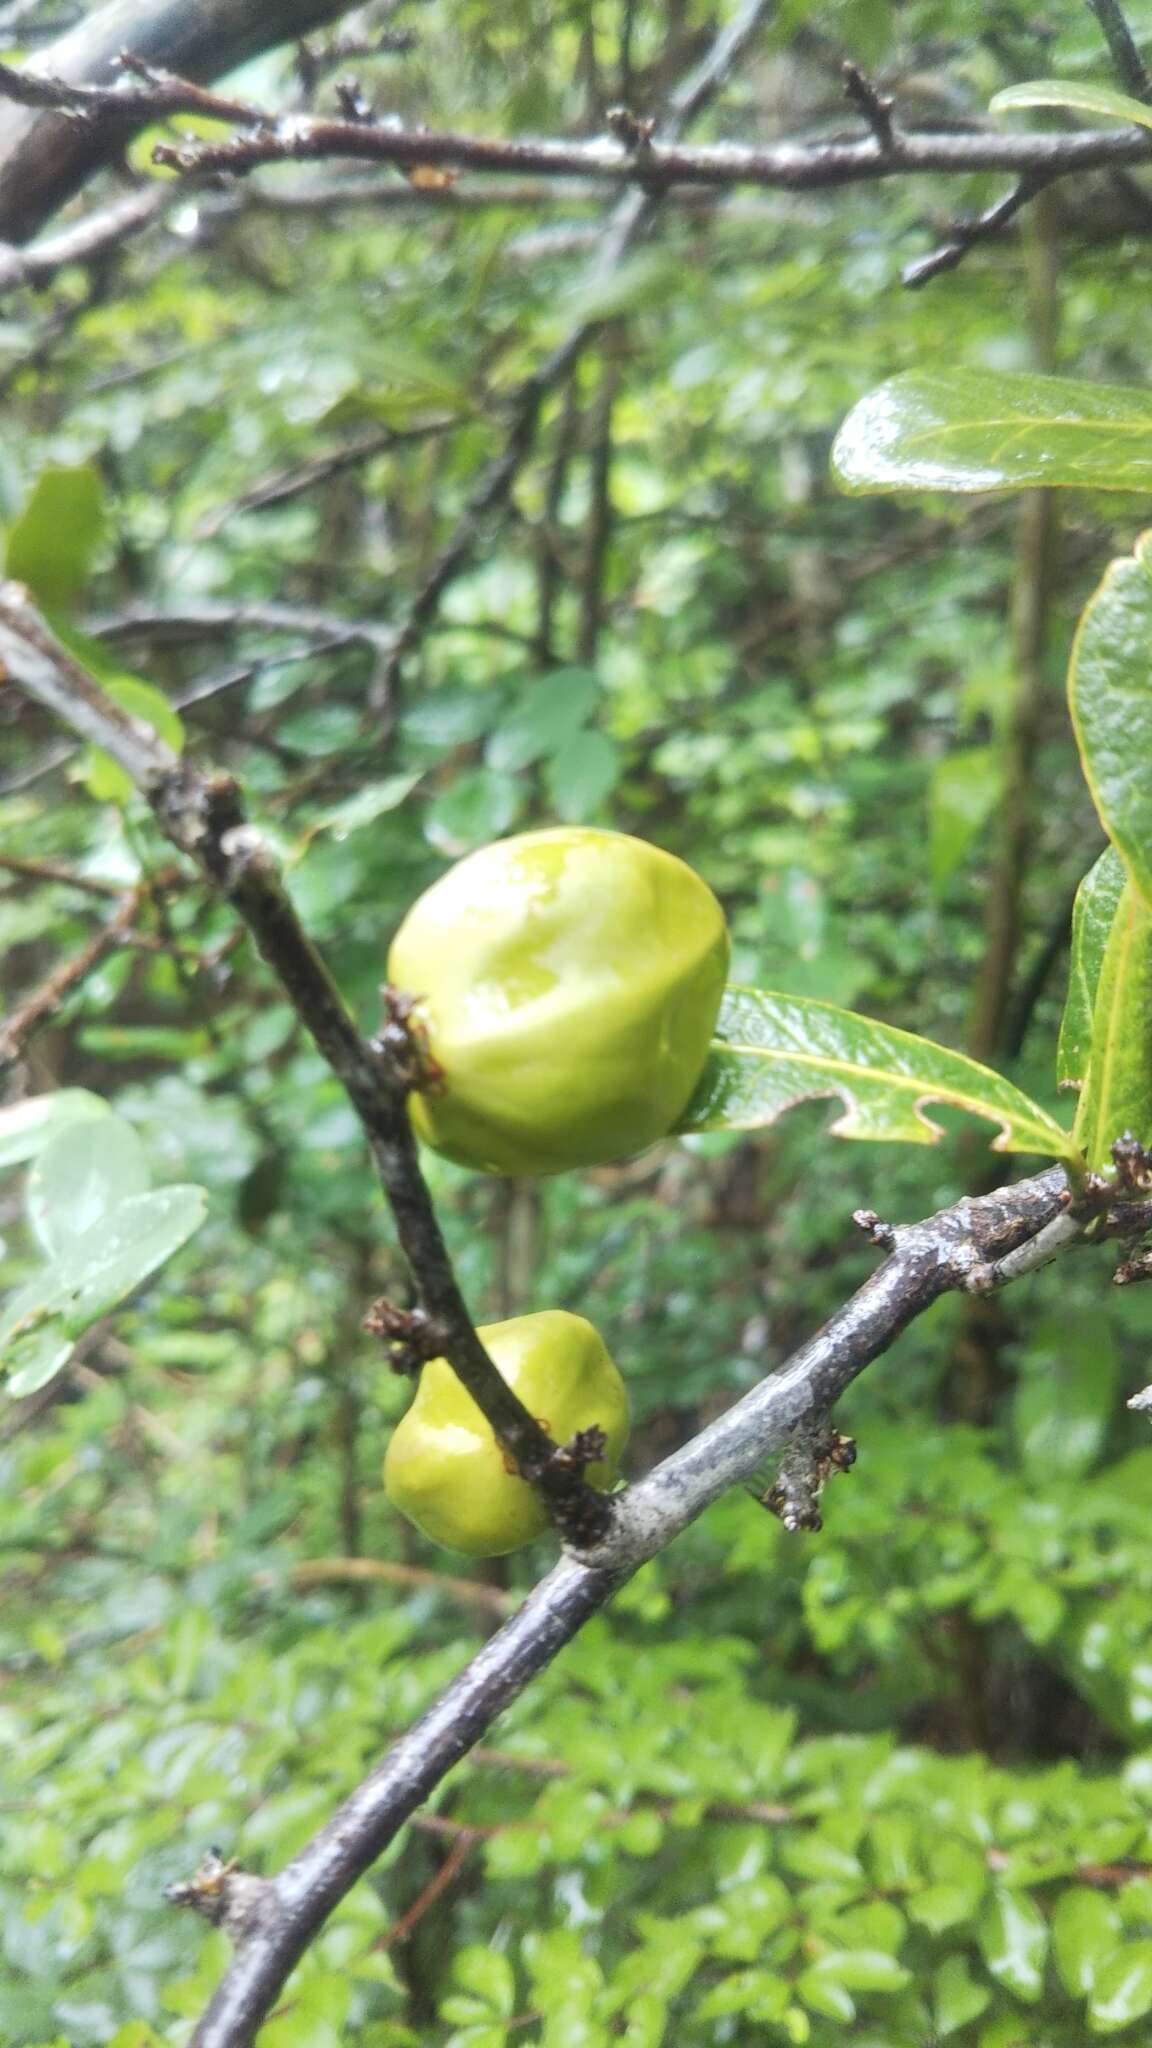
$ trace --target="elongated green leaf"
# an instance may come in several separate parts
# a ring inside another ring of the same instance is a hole
[[[106,1103],[99,1097],[83,1089],[62,1089],[55,1092],[27,1098],[0,1111],[0,1168],[22,1163],[35,1157],[46,1143],[60,1130],[81,1119],[106,1118],[111,1114]]]
[[[1083,768],[1104,829],[1119,851],[1146,901],[1152,904],[1152,780],[1147,767],[1152,758],[1152,535],[1150,531],[1139,538],[1133,555],[1114,560],[1082,614],[1073,647],[1068,680],[1069,701]]]
[[[72,1246],[129,1196],[145,1192],[150,1179],[143,1147],[134,1129],[121,1118],[111,1115],[98,1121],[88,1120],[59,1132],[43,1149],[30,1174],[25,1198],[29,1219],[43,1251],[51,1258],[64,1257]]]
[[[70,607],[83,586],[102,535],[104,523],[104,487],[98,470],[92,463],[75,466],[48,465],[41,472],[20,515],[9,532],[5,560],[6,574],[29,586],[40,604],[49,609]]]
[[[1015,372],[959,369],[902,374],[877,388],[858,403],[840,428],[832,453],[832,471],[844,489],[855,493],[915,490],[990,492],[1040,485],[1147,491],[1152,487],[1152,394],[1139,390]]]
[[[1145,1143],[1152,1135],[1152,910],[1130,880],[1125,886],[1106,944],[1097,987],[1089,1061],[1073,1134],[1091,1169],[1107,1164],[1114,1139],[1129,1132]]]
[[[1092,1992],[1101,1968],[1112,1956],[1118,1944],[1120,1919],[1113,1904],[1098,1892],[1082,1887],[1072,1887],[1058,1898],[1053,1918],[1053,1954],[1060,1978],[1071,1997],[1083,1997]]]
[[[710,1060],[680,1128],[685,1131],[766,1126],[792,1105],[811,1098],[839,1096],[845,1108],[830,1130],[841,1137],[927,1144],[939,1138],[941,1129],[924,1113],[927,1103],[949,1104],[999,1124],[994,1150],[1073,1157],[1072,1139],[1047,1113],[1006,1080],[968,1058],[913,1035],[819,1001],[741,987],[726,990]]]
[[[1103,85],[1049,79],[1023,82],[997,93],[989,103],[991,112],[1002,112],[1041,107],[1053,107],[1093,117],[1115,119],[1152,129],[1152,107]]]
[[[1086,1075],[1090,1051],[1096,993],[1107,942],[1126,882],[1126,869],[1117,851],[1108,846],[1081,882],[1076,896],[1073,917],[1068,993],[1061,1022],[1057,1058],[1057,1079],[1062,1086],[1081,1086]]]
[[[978,1938],[987,1968],[994,1977],[1017,1997],[1029,2003],[1037,2002],[1043,1990],[1044,1968],[1049,1940],[1048,1925],[1039,1909],[1026,1894],[1001,1889],[993,1897],[981,1918],[978,1928]]]
[[[929,793],[930,874],[934,889],[939,890],[962,861],[997,801],[1002,777],[1000,752],[990,745],[959,750],[945,756],[934,766]]]

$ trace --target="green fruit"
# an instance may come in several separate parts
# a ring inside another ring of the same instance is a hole
[[[500,1174],[543,1174],[603,1162],[639,1151],[669,1132],[686,1108],[706,1060],[726,977],[729,948],[723,912],[708,886],[681,860],[635,837],[589,828],[559,828],[501,840],[461,860],[416,902],[398,931],[388,961],[389,982],[418,999],[438,1077],[411,1102],[414,1128],[436,1150],[465,1165]]]
[[[424,1365],[413,1402],[393,1434],[384,1462],[385,1490],[394,1506],[434,1541],[474,1556],[500,1555],[523,1546],[549,1525],[538,1494],[513,1471],[488,1422],[444,1358]],[[592,1323],[566,1311],[550,1310],[480,1328],[479,1335],[505,1380],[559,1444],[581,1429],[597,1424],[608,1437],[608,1457],[587,1469],[589,1482],[603,1490],[612,1484],[629,1428],[628,1396],[620,1374]]]

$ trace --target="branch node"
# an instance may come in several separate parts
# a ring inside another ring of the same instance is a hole
[[[889,157],[899,152],[900,143],[892,118],[894,103],[892,97],[882,94],[862,70],[852,62],[845,60],[841,68],[845,96],[864,118],[881,153]]]
[[[775,1482],[760,1498],[760,1502],[790,1533],[817,1532],[824,1526],[819,1503],[825,1484],[834,1472],[847,1473],[857,1461],[856,1440],[832,1429],[827,1414],[814,1420],[795,1435],[782,1454]]]
[[[1111,1145],[1111,1157],[1116,1170],[1116,1187],[1122,1196],[1140,1196],[1152,1191],[1152,1157],[1131,1132],[1124,1132]]]
[[[356,76],[350,76],[336,82],[334,90],[343,118],[351,123],[370,123],[374,118],[374,110],[363,92],[360,81]]]
[[[190,1880],[175,1882],[165,1887],[162,1895],[167,1903],[196,1911],[214,1926],[222,1928],[237,1947],[259,1933],[270,1931],[281,1915],[275,1882],[244,1872],[232,1858],[225,1858],[215,1847],[206,1853]]]
[[[883,1221],[875,1210],[861,1208],[852,1212],[852,1221],[868,1238],[870,1243],[877,1248],[891,1252],[895,1247],[897,1240],[897,1232],[895,1227]]]
[[[371,1042],[372,1048],[383,1060],[392,1082],[406,1094],[434,1087],[443,1080],[443,1071],[431,1054],[426,1025],[419,1011],[419,998],[386,984],[381,990],[382,1006],[382,1026]]]
[[[656,124],[653,119],[639,117],[625,105],[616,105],[606,110],[605,123],[611,133],[633,157],[639,159],[651,154],[652,142]]]
[[[438,1322],[423,1309],[402,1310],[383,1296],[371,1304],[362,1321],[364,1331],[382,1341],[389,1364],[395,1373],[414,1377],[423,1365],[432,1359],[443,1355],[449,1335]]]

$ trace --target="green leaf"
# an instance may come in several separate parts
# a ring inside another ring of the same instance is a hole
[[[1000,1889],[993,1896],[981,1918],[978,1929],[978,1940],[988,1969],[998,1982],[1022,2000],[1032,2003],[1041,1997],[1049,1936],[1048,1924],[1028,1895]]]
[[[1106,86],[1050,79],[1027,81],[1005,89],[996,94],[989,103],[990,111],[1005,112],[1038,107],[1053,107],[1088,116],[1119,120],[1152,129],[1152,107]]]
[[[598,731],[586,730],[575,734],[549,763],[546,780],[551,807],[564,822],[582,822],[598,810],[614,787],[620,772],[619,750],[612,740]]]
[[[1031,1333],[1015,1390],[1013,1419],[1016,1439],[1025,1467],[1038,1481],[1058,1473],[1076,1477],[1090,1469],[1100,1456],[1113,1417],[1120,1369],[1120,1356],[1111,1327],[1095,1310],[1084,1315],[1066,1307],[1061,1317],[1041,1325]]]
[[[1119,851],[1146,900],[1152,905],[1152,782],[1146,768],[1152,756],[1152,534],[1139,537],[1133,555],[1114,560],[1082,614],[1073,645],[1068,681],[1069,701],[1084,773],[1105,831]]]
[[[1123,1945],[1101,1963],[1092,1989],[1088,2010],[1088,2024],[1091,2032],[1099,2034],[1117,2031],[1144,2017],[1152,2008],[1152,1941],[1138,1941]]]
[[[1070,1997],[1083,1998],[1092,1993],[1103,1965],[1117,1948],[1119,1917],[1111,1903],[1099,1892],[1083,1887],[1073,1887],[1062,1893],[1056,1904],[1052,1925],[1053,1957],[1061,1980]]]
[[[832,452],[832,470],[843,488],[852,492],[919,490],[984,493],[1040,485],[1148,491],[1152,486],[1152,395],[1140,390],[1016,372],[958,369],[949,371],[904,373],[877,388],[858,403],[841,427]]]
[[[561,669],[525,685],[519,701],[491,736],[484,753],[488,766],[499,771],[515,772],[555,753],[580,730],[596,707],[600,685],[595,671],[583,668]]]
[[[967,1959],[961,1955],[951,1955],[938,1967],[933,1979],[933,2003],[936,2031],[942,2038],[955,2033],[979,2016],[986,2008],[992,1995],[990,1987],[971,1976]]]
[[[9,1373],[8,1393],[24,1396],[46,1382],[68,1358],[76,1337],[125,1299],[185,1243],[205,1218],[207,1197],[203,1188],[179,1185],[129,1197],[69,1245],[65,1255],[34,1276],[10,1299],[0,1317],[0,1368]]]
[[[904,1988],[910,1981],[910,1972],[892,1955],[880,1949],[851,1949],[840,1951],[830,1951],[821,1957],[813,1967],[827,1978],[832,1979],[854,1991],[894,1991]]]
[[[1061,1022],[1057,1057],[1057,1079],[1063,1085],[1081,1086],[1087,1072],[1096,994],[1108,937],[1119,905],[1126,877],[1125,865],[1114,847],[1109,846],[1086,874],[1077,892],[1073,914],[1068,992]]]
[[[1097,990],[1087,1074],[1081,1092],[1073,1136],[1091,1169],[1107,1165],[1113,1140],[1129,1132],[1143,1141],[1152,1136],[1152,910],[1131,881],[1126,884],[1106,945]]]
[[[321,830],[328,830],[334,840],[341,841],[399,806],[413,790],[421,778],[419,771],[394,775],[365,785],[353,795],[312,820],[308,832],[309,837]]]
[[[81,1120],[111,1116],[108,1106],[99,1096],[77,1087],[31,1097],[0,1110],[0,1168],[22,1163],[35,1157],[44,1145],[61,1130]]]
[[[111,1115],[101,1119],[83,1121],[58,1133],[43,1149],[30,1175],[26,1192],[27,1213],[37,1240],[49,1258],[64,1258],[71,1246],[128,1197],[146,1191],[150,1178],[143,1147],[134,1129],[121,1118]]]
[[[453,1980],[494,2012],[503,2017],[511,2015],[515,2007],[515,1978],[511,1965],[504,1955],[493,1949],[481,1946],[473,1946],[462,1950],[456,1957],[453,1968]]]
[[[988,745],[954,752],[942,758],[933,769],[929,793],[930,849],[930,871],[933,888],[938,891],[964,858],[995,805],[1002,781],[999,750]]]
[[[425,836],[438,851],[456,857],[501,836],[514,821],[519,807],[521,791],[514,776],[483,769],[464,773],[430,805],[424,821]]]
[[[5,559],[6,575],[29,586],[40,606],[49,610],[70,608],[86,580],[104,528],[104,487],[97,467],[89,463],[75,466],[48,465],[41,472],[21,512],[9,531]]]
[[[829,1129],[841,1137],[925,1144],[935,1142],[941,1131],[924,1113],[925,1104],[939,1101],[1000,1124],[993,1150],[1075,1157],[1071,1139],[1045,1112],[1006,1080],[966,1057],[921,1038],[818,1001],[740,987],[729,987],[723,1000],[715,1043],[680,1130],[763,1128],[796,1103],[813,1098],[840,1096],[845,1111]]]
[[[822,2016],[849,2023],[854,2019],[856,2011],[855,2003],[848,1989],[836,1979],[825,1974],[816,1964],[802,1973],[795,1983],[796,1993],[810,2010]]]

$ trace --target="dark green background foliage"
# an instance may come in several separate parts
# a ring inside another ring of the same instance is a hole
[[[502,400],[575,319],[606,318],[569,388],[550,397],[508,521],[453,586],[394,707],[378,704],[371,645],[254,627],[109,639],[103,660],[186,698],[190,744],[239,775],[342,986],[371,1029],[390,931],[447,860],[511,828],[584,819],[647,834],[691,860],[724,897],[740,980],[831,1000],[993,1058],[1049,1107],[1071,893],[1103,842],[1076,764],[1061,683],[1073,619],[1112,553],[1132,545],[1136,501],[1068,496],[1049,611],[1049,673],[1023,761],[1012,618],[1025,576],[1018,500],[846,499],[829,484],[826,455],[843,414],[883,376],[942,364],[1034,368],[1022,242],[1003,240],[914,296],[898,280],[950,213],[994,197],[993,180],[677,205],[596,308],[579,281],[604,202],[563,192],[474,208],[412,197],[383,172],[387,202],[310,210],[190,192],[164,228],[97,273],[6,302],[0,344],[7,421],[0,475],[11,570],[31,576],[62,622],[91,633],[126,611],[285,604],[385,625],[419,584],[502,429]],[[861,1462],[829,1489],[822,1535],[790,1537],[747,1496],[728,1498],[636,1581],[514,1710],[334,1917],[260,2039],[271,2048],[814,2044],[814,2048],[1073,2048],[1088,2033],[1147,2039],[1152,1963],[1152,1441],[1122,1400],[1147,1379],[1152,1304],[1110,1291],[1108,1254],[1090,1250],[991,1304],[938,1306],[842,1404]],[[405,1395],[358,1326],[372,1296],[403,1285],[351,1111],[228,917],[183,885],[93,974],[27,1052],[27,1089],[92,1088],[136,1127],[156,1180],[206,1187],[209,1221],[138,1301],[97,1332],[46,1406],[0,1419],[0,2036],[11,2048],[179,2045],[220,1971],[224,1941],[160,1901],[211,1842],[275,1869],[464,1660],[551,1546],[478,1573],[478,1597],[384,1503],[379,1462]],[[634,1392],[639,1471],[775,1364],[871,1269],[852,1208],[908,1220],[992,1179],[980,1138],[953,1118],[938,1149],[840,1145],[815,1105],[762,1136],[673,1142],[628,1165],[532,1186],[431,1171],[477,1318],[567,1304],[599,1323]],[[431,0],[403,14],[414,48],[357,65],[381,105],[476,132],[592,132],[617,98],[644,108],[715,26],[704,3]],[[996,87],[1043,72],[1104,76],[1087,10],[797,3],[787,8],[710,123],[742,138],[843,127],[839,59],[876,66],[921,120],[978,114]],[[143,808],[82,755],[39,773],[59,735],[18,705],[4,706],[3,849],[124,885],[169,863]],[[1129,280],[1144,251],[1109,236],[1108,185],[1063,191],[1056,221],[1063,370],[1120,384],[1145,375],[1150,315]],[[0,874],[0,931],[12,1001],[89,936],[101,904],[64,886]],[[1028,814],[1014,962],[1003,986],[979,982],[1012,803]],[[257,485],[384,428],[411,437],[261,509],[240,503]],[[1,1184],[12,1283],[32,1266],[17,1171]],[[275,103],[295,89],[286,58],[241,81]],[[355,1556],[384,1565],[353,1582],[305,1563]]]

